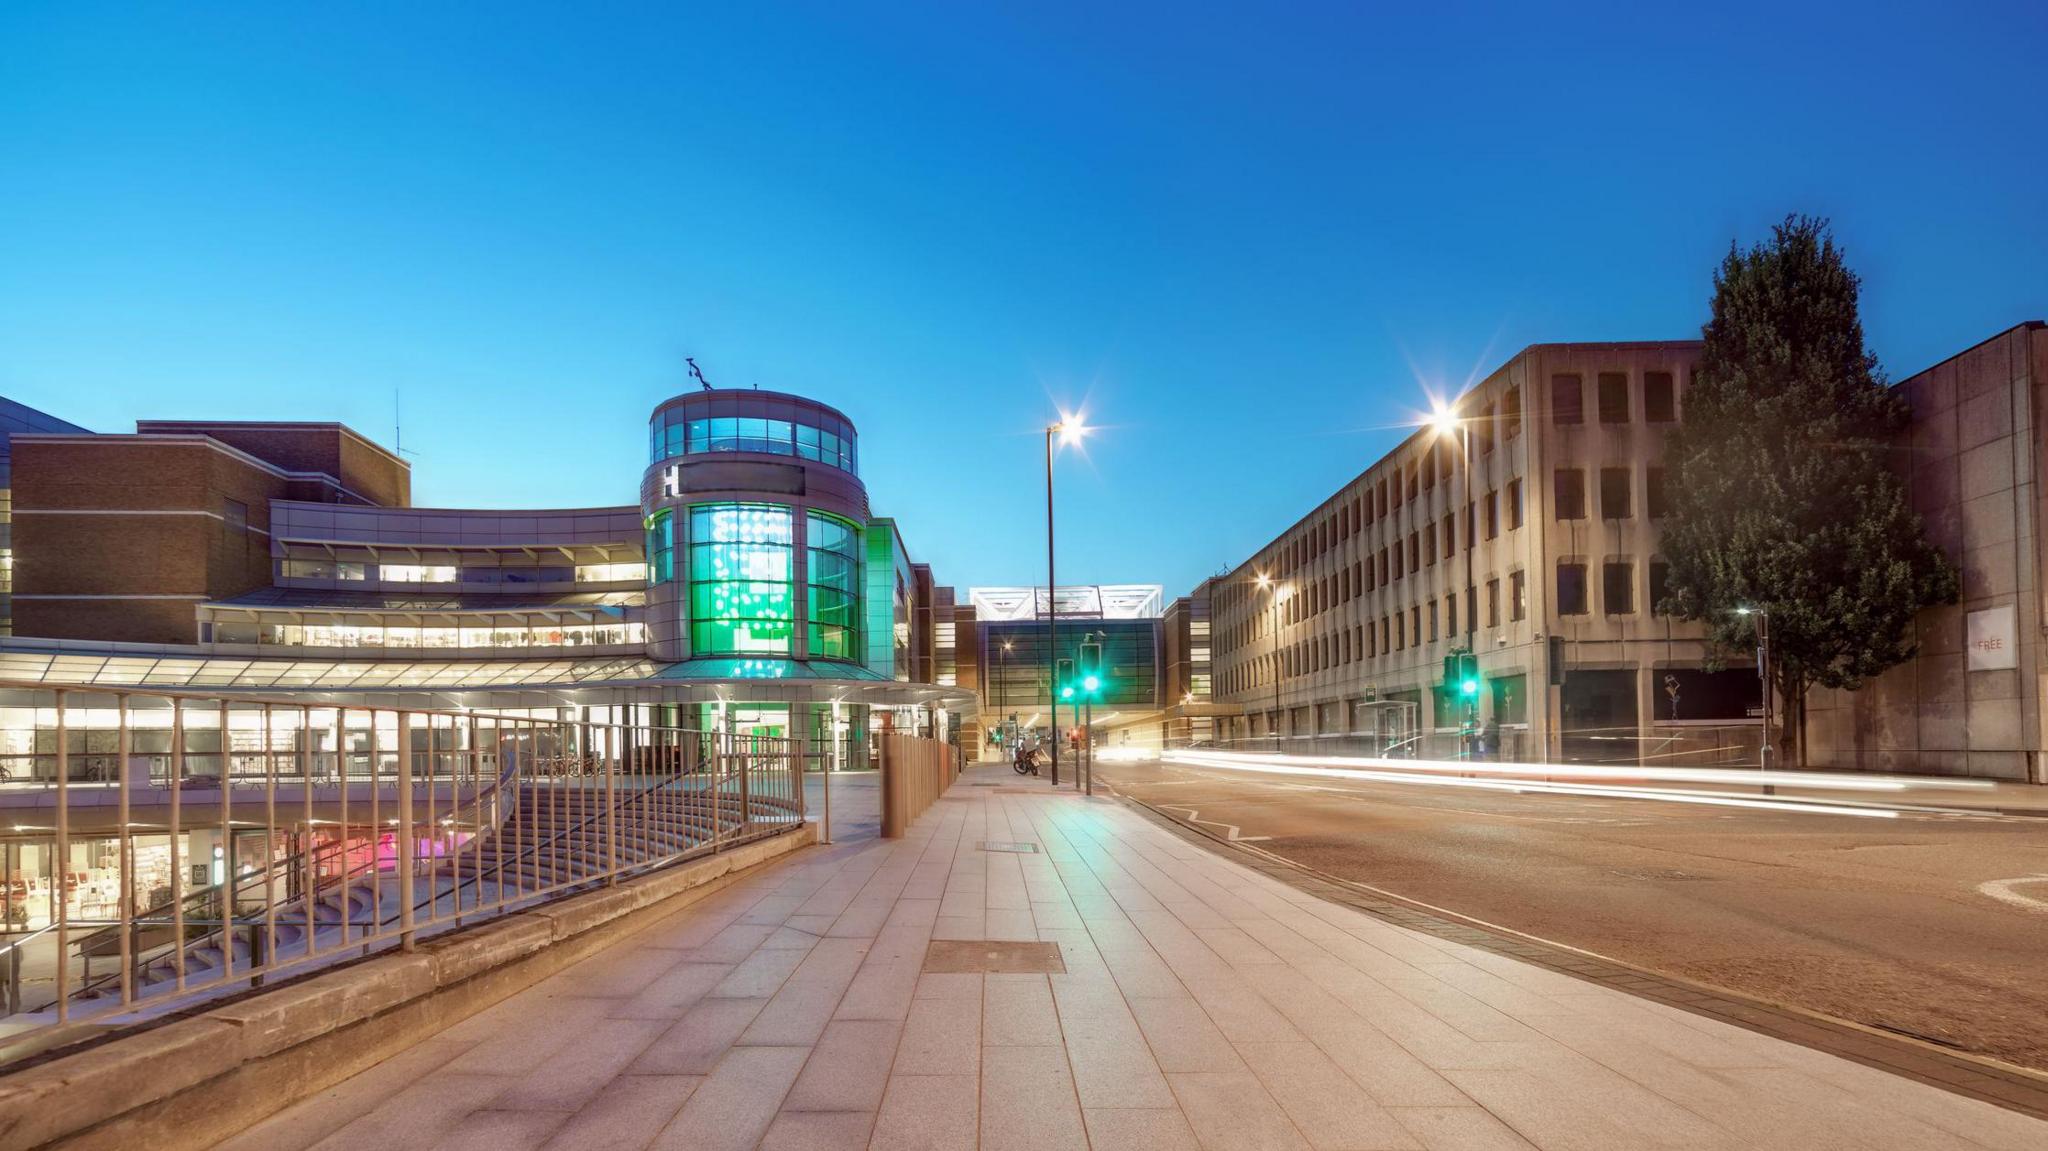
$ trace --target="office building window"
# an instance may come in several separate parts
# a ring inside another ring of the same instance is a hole
[[[1668,575],[1668,564],[1662,561],[1652,561],[1649,566],[1649,603],[1650,613],[1654,616],[1667,615],[1668,607],[1667,591]]]
[[[1668,515],[1668,497],[1666,485],[1666,468],[1659,466],[1652,466],[1647,469],[1646,480],[1646,515],[1653,519],[1661,519]]]
[[[1577,374],[1556,374],[1551,379],[1551,403],[1554,426],[1567,426],[1578,425],[1584,422],[1582,377]]]
[[[1433,599],[1428,606],[1429,641],[1433,642],[1438,641],[1439,613],[1437,603]]]
[[[1481,414],[1472,428],[1475,454],[1482,457],[1491,453],[1494,446],[1494,427],[1495,409],[1493,404],[1489,403],[1483,407]]]
[[[1525,572],[1518,570],[1510,573],[1509,580],[1509,604],[1511,621],[1518,622],[1524,620],[1527,614],[1527,601]]]
[[[1397,613],[1394,617],[1395,631],[1395,645],[1397,650],[1404,650],[1407,645],[1406,640],[1406,620],[1404,614]]]
[[[1436,526],[1432,524],[1423,527],[1423,542],[1422,553],[1425,564],[1432,565],[1436,562]],[[1449,534],[1447,530],[1445,534],[1447,539]]]
[[[1483,503],[1486,529],[1486,539],[1491,540],[1497,537],[1499,533],[1499,492],[1490,490],[1486,495]]]
[[[1556,518],[1560,520],[1578,520],[1586,518],[1584,470],[1573,468],[1559,468],[1554,471],[1554,505]]]
[[[1419,533],[1411,531],[1408,542],[1407,567],[1409,571],[1416,571],[1420,569],[1420,562]]]
[[[1416,644],[1420,645],[1422,633],[1421,609],[1419,605],[1410,608],[1410,630]]]
[[[1588,614],[1589,608],[1587,601],[1587,569],[1585,563],[1559,562],[1556,568],[1557,614],[1567,616]]]
[[[1675,389],[1673,373],[1652,371],[1644,373],[1644,415],[1647,422],[1656,423],[1669,423],[1676,421]]]
[[[1455,516],[1448,515],[1443,519],[1442,530],[1442,556],[1446,559],[1452,558],[1455,552]]]
[[[1601,517],[1605,519],[1627,519],[1631,516],[1630,499],[1630,474],[1628,468],[1603,468],[1600,472],[1600,491]]]
[[[1500,626],[1500,581],[1496,578],[1487,580],[1487,627],[1496,627]]]
[[[1610,561],[1603,565],[1603,612],[1608,615],[1623,615],[1634,614],[1635,608],[1633,593],[1633,568],[1631,563]]]
[[[1458,634],[1458,606],[1456,593],[1448,593],[1445,599],[1445,626],[1447,635],[1454,637]]]
[[[1507,388],[1503,396],[1501,408],[1502,440],[1511,440],[1521,435],[1522,407],[1519,386]]]
[[[1523,487],[1521,479],[1517,478],[1510,481],[1507,487],[1507,505],[1508,529],[1513,530],[1522,528],[1524,520]]]
[[[1604,424],[1625,424],[1630,422],[1628,377],[1626,373],[1612,372],[1598,373],[1597,381],[1599,420]]]

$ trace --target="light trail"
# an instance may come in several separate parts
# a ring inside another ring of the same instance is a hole
[[[1872,818],[1896,818],[1902,811],[1891,807],[1833,804],[1791,797],[1760,797],[1724,792],[1675,788],[1635,787],[1521,778],[1491,778],[1486,774],[1495,768],[1547,768],[1552,776],[1563,774],[1555,765],[1474,764],[1461,761],[1422,761],[1355,759],[1302,761],[1297,757],[1241,753],[1169,751],[1161,756],[1162,761],[1187,766],[1288,776],[1419,785],[1526,794],[1557,794],[1583,797],[1637,799],[1660,802]],[[1775,782],[1758,776],[1803,777],[1810,773],[1730,773],[1744,783]],[[1641,782],[1646,773],[1633,770],[1626,777]],[[1689,771],[1694,769],[1661,769],[1667,771]],[[1872,790],[1905,790],[1887,787]],[[1375,766],[1347,766],[1356,763]]]

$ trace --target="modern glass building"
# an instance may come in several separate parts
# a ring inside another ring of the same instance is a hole
[[[411,507],[409,464],[339,424],[141,422],[133,435],[94,435],[47,417],[12,422],[23,618],[0,650],[0,678],[50,684],[201,686],[235,690],[430,695],[436,706],[635,710],[661,723],[799,737],[815,750],[813,763],[859,761],[859,747],[875,730],[904,729],[947,738],[973,713],[973,695],[935,681],[931,603],[952,598],[909,553],[893,520],[873,516],[858,470],[858,431],[845,413],[811,399],[776,392],[707,390],[678,395],[654,407],[637,501],[622,506],[560,509],[435,509]],[[35,774],[33,730],[0,730],[0,757],[18,754],[24,777]],[[153,475],[152,486],[94,482],[115,475]]]

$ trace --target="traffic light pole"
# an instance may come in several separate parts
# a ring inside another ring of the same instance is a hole
[[[1470,450],[1470,424],[1466,421],[1460,420],[1461,444],[1467,501],[1464,544],[1466,585],[1465,596],[1467,641],[1465,646],[1471,657],[1473,674],[1477,676],[1476,628],[1477,606],[1474,582],[1473,553],[1477,538],[1475,487]],[[1478,729],[1479,700],[1476,691],[1467,702],[1467,755],[1471,756]]]

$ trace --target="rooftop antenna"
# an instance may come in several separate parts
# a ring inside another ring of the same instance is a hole
[[[696,363],[693,356],[685,356],[686,362],[688,366],[689,374],[701,384],[704,391],[714,390],[705,377]]]
[[[411,452],[404,448],[402,442],[402,409],[401,405],[402,389],[394,388],[394,454],[402,457],[408,455],[417,456],[418,452]]]

